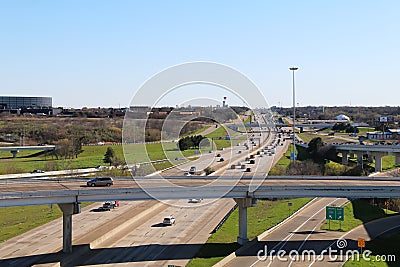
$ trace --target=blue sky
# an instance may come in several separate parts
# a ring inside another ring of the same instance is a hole
[[[300,68],[296,73],[296,101],[301,105],[366,105],[370,106],[389,105],[399,106],[400,92],[397,66],[400,61],[400,1],[345,0],[323,1],[134,1],[14,1],[0,1],[0,95],[21,95],[52,96],[54,105],[74,107],[108,107],[127,106],[140,85],[153,75],[169,66],[192,61],[210,61],[228,65],[244,73],[258,85],[270,105],[290,106],[292,102],[291,74],[287,68],[295,64]],[[173,105],[185,102],[187,98],[196,97],[196,90],[188,87],[188,91],[164,100],[163,104]]]

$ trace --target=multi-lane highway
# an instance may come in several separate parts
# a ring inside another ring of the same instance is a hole
[[[215,200],[211,199],[204,200],[200,203],[190,203],[186,200],[169,200],[164,203],[152,201],[139,201],[129,202],[121,201],[121,206],[109,212],[95,212],[100,203],[92,205],[79,214],[73,216],[73,242],[75,246],[72,254],[68,256],[57,252],[61,250],[62,246],[61,220],[57,220],[0,244],[0,265],[8,265],[29,266],[35,263],[54,263],[61,262],[64,266],[115,263],[142,266],[160,266],[168,264],[185,265],[195,254],[201,246],[208,238],[212,230],[235,204],[232,199]],[[1,193],[14,192],[34,192],[58,190],[66,191],[81,190],[106,190],[108,189],[86,188],[85,183],[86,179],[72,178],[54,180],[48,179],[40,180],[34,179],[2,180]],[[190,162],[171,169],[160,175],[181,175],[193,165],[200,169],[204,166],[211,166],[217,170],[225,170],[230,163],[229,159],[236,161],[243,161],[248,154],[245,147],[241,144],[230,149],[202,155],[200,160]],[[137,183],[133,179],[115,178],[115,185],[109,189],[137,187]],[[162,217],[173,214],[176,219],[176,225],[172,227],[161,227]],[[198,176],[192,176],[189,186],[194,186],[211,182]],[[218,162],[218,157],[214,153],[220,153],[225,162]],[[177,179],[173,183],[180,184],[188,184]],[[145,177],[147,179],[156,181],[158,177]],[[212,205],[206,204],[213,201]],[[238,173],[244,172],[238,169]]]
[[[200,247],[207,239],[212,229],[233,206],[235,201],[228,199],[205,199],[200,203],[189,203],[187,199],[163,201],[164,203],[149,201],[121,202],[121,207],[109,212],[92,212],[88,210],[74,216],[74,235],[73,244],[83,246],[75,247],[72,254],[67,256],[57,252],[61,250],[62,239],[60,228],[61,220],[56,221],[0,244],[0,263],[24,266],[29,266],[34,263],[62,262],[62,265],[83,265],[118,264],[144,266],[158,266],[170,264],[185,265],[189,259],[193,257]],[[211,183],[215,186],[244,188],[248,190],[249,186],[254,180],[246,178],[255,174],[257,186],[269,194],[257,197],[276,196],[272,194],[279,188],[281,194],[287,196],[287,191],[297,187],[301,192],[311,188],[329,189],[336,188],[335,194],[342,188],[361,188],[368,191],[378,187],[387,188],[400,188],[399,179],[349,178],[319,177],[302,179],[287,177],[265,177],[273,161],[277,160],[287,147],[287,143],[276,147],[277,158],[261,152],[268,143],[255,148],[252,154],[261,153],[255,157],[256,165],[244,160],[249,155],[244,144],[218,152],[226,159],[220,163],[214,152],[201,155],[199,160],[186,163],[165,172],[162,176],[181,175],[193,165],[201,169],[205,166],[212,166],[217,169],[216,175],[222,174],[225,178],[217,178],[197,176],[168,178],[169,183],[195,189]],[[39,194],[43,192],[78,192],[77,197],[101,191],[114,192],[138,188],[138,183],[142,186],[161,188],[166,186],[164,179],[156,176],[133,179],[116,178],[114,186],[110,189],[86,188],[84,179],[69,179],[53,181],[48,180],[32,182],[31,180],[5,181],[8,186],[2,186],[2,200],[13,194]],[[295,243],[295,248],[301,249],[310,240],[318,234],[317,225],[321,220],[321,210],[328,203],[340,205],[345,199],[319,199],[302,212],[296,220],[282,226],[281,230],[270,234],[268,240],[276,241],[276,246],[288,249]],[[261,263],[254,258],[254,251],[247,251],[249,258],[243,257],[238,258],[239,264],[231,262],[232,266],[247,266],[248,261],[241,265],[240,260],[252,261],[256,265]],[[162,218],[168,215],[175,216],[177,224],[172,227],[161,227]],[[245,163],[251,167],[251,171],[247,172],[239,167],[238,162]],[[170,194],[166,199],[175,198]],[[203,205],[211,201],[213,205]],[[311,194],[317,194],[317,190]]]
[[[178,205],[188,205],[188,200],[180,200],[176,201],[169,201],[173,206],[153,201],[121,202],[121,206],[109,212],[103,212],[95,211],[99,204],[95,204],[80,214],[74,215],[73,221],[74,227],[74,245],[73,253],[69,255],[58,253],[62,248],[61,220],[56,220],[34,230],[0,244],[0,266],[29,266],[40,263],[61,262],[63,266],[129,263],[129,266],[163,266],[169,264],[174,264],[183,266],[193,257],[200,247],[208,238],[210,233],[223,217],[234,205],[234,200],[221,200],[211,205],[200,205],[200,203],[189,203],[192,208],[183,208]],[[174,215],[177,221],[174,226],[162,227],[163,216]]]

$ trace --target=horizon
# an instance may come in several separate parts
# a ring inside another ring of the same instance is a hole
[[[370,0],[323,2],[311,0],[291,3],[263,1],[249,3],[205,1],[201,3],[161,2],[154,1],[138,3],[127,1],[113,2],[103,1],[65,2],[42,1],[0,2],[0,18],[2,62],[0,85],[4,94],[23,95],[52,95],[55,106],[81,107],[86,106],[128,106],[135,93],[148,79],[166,68],[186,62],[217,62],[231,67],[243,73],[258,86],[270,106],[292,106],[292,82],[289,67],[296,66],[296,102],[301,106],[396,106],[400,95],[397,84],[397,64],[400,60],[400,37],[396,34],[399,30],[400,20],[396,11],[400,9],[400,2],[391,0],[380,3]],[[199,96],[194,94],[195,90],[184,87],[182,93],[171,99],[165,99],[165,104],[173,106]],[[222,91],[212,99],[217,100],[226,93]],[[201,97],[213,97],[214,93],[206,92]],[[242,103],[231,101],[232,106]]]

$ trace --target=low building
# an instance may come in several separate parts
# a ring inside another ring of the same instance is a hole
[[[384,132],[379,131],[369,132],[366,133],[368,139],[371,140],[400,140],[400,129],[390,129]]]

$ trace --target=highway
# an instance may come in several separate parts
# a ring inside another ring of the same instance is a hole
[[[292,249],[300,252],[306,249],[320,251],[321,246],[327,242],[324,240],[330,240],[334,238],[328,231],[323,231],[319,230],[320,225],[325,221],[325,206],[330,205],[342,206],[348,199],[342,199],[322,198],[315,201],[305,208],[302,212],[295,216],[251,246],[246,249],[241,251],[237,257],[226,265],[230,267],[237,266],[239,267],[244,266],[308,266],[311,262],[303,261],[293,261],[286,255],[283,260],[279,260],[274,252],[271,257],[269,253],[273,250],[277,251],[282,250],[288,254]],[[267,248],[266,255],[264,252],[260,255],[268,257],[259,259],[257,255],[260,250],[265,251],[265,245]],[[311,242],[311,236],[313,239]]]
[[[62,241],[59,220],[11,240],[5,242],[0,245],[0,265],[10,263],[28,267],[33,263],[41,263],[62,262],[63,266],[111,264],[122,264],[128,266],[159,266],[171,264],[185,265],[195,254],[208,237],[213,228],[234,205],[233,199],[205,199],[200,203],[188,203],[187,198],[195,195],[185,195],[185,199],[167,200],[173,198],[170,193],[163,203],[152,201],[121,202],[122,206],[110,212],[91,212],[87,210],[80,214],[74,216],[74,235],[73,242],[75,246],[72,254],[67,257],[60,252]],[[139,189],[138,184],[152,188],[168,189],[169,183],[194,189],[197,198],[203,193],[197,189],[212,182],[212,187],[229,187],[234,186],[248,190],[250,184],[255,181],[263,189],[271,193],[278,188],[283,191],[293,188],[304,190],[314,187],[328,188],[333,187],[363,187],[371,189],[378,187],[400,188],[400,180],[392,178],[316,177],[299,178],[285,177],[265,177],[270,165],[280,157],[288,144],[276,147],[277,158],[260,153],[255,159],[259,166],[247,173],[240,169],[230,169],[231,165],[244,160],[246,153],[237,153],[241,149],[245,149],[243,145],[217,152],[227,159],[233,157],[231,161],[217,162],[218,158],[212,153],[202,155],[200,162],[188,162],[177,168],[173,168],[161,174],[180,175],[191,166],[203,168],[200,164],[206,162],[219,169],[215,175],[222,173],[223,177],[209,177],[199,176],[181,177],[177,176],[167,177],[168,183],[159,176],[145,177],[136,177],[136,181],[132,179],[116,178],[115,185],[110,188],[87,188],[85,184],[86,178],[63,179],[55,181],[47,180],[40,181],[25,179],[6,181],[7,186],[1,187],[2,198],[15,194],[31,194],[31,196],[48,192],[65,194],[69,192],[78,192],[79,197],[104,192],[123,192],[130,189]],[[317,233],[316,228],[323,215],[322,209],[330,199],[320,199],[300,214],[295,223],[284,224],[290,228],[272,232],[269,237],[276,235],[276,240],[285,240],[278,245],[285,249],[291,248],[290,244],[296,244],[300,250],[308,239],[312,239]],[[178,222],[172,227],[161,227],[162,217],[173,214]],[[236,260],[254,260],[253,251],[245,257],[240,257]],[[15,243],[29,245],[15,249]],[[335,199],[333,203],[340,204],[343,199]],[[253,174],[258,175],[256,180],[250,179]],[[248,266],[240,264],[231,266]],[[261,263],[253,261],[256,265]],[[287,233],[282,237],[278,236]]]
[[[169,200],[162,203],[154,201],[137,201],[131,202],[121,201],[121,206],[109,212],[94,212],[102,203],[95,203],[79,214],[73,216],[73,254],[67,255],[59,252],[62,248],[62,220],[57,220],[0,244],[0,265],[27,266],[41,263],[45,264],[61,262],[62,266],[111,264],[120,264],[132,266],[161,266],[169,264],[174,264],[184,266],[197,252],[200,247],[208,238],[212,230],[236,203],[231,199],[207,199],[199,203],[188,203],[187,199],[181,200]],[[53,190],[69,191],[80,190],[112,190],[119,188],[137,187],[137,183],[133,179],[115,178],[115,185],[110,188],[85,188],[86,178],[48,179],[41,180],[26,178],[22,179],[3,180],[0,186],[2,194],[9,192],[37,192]],[[170,174],[179,176],[194,164],[202,168],[201,162],[208,161],[216,169],[221,168],[222,172],[229,165],[230,149],[215,152],[221,153],[226,161],[220,163],[214,154],[205,154],[199,162],[189,162],[180,166],[166,171],[160,175]],[[234,146],[232,155],[236,161],[246,156],[245,146]],[[173,214],[176,219],[176,225],[171,227],[161,227],[162,217]],[[206,177],[192,176],[193,185],[199,184],[196,179],[202,184],[210,182]],[[172,182],[179,184],[188,177],[178,177]],[[158,182],[159,176],[142,178]],[[239,149],[243,149],[243,154],[236,153]]]
[[[142,185],[146,186],[147,191],[161,192],[160,199],[178,199],[202,196],[206,198],[215,198],[216,194],[228,189],[226,197],[245,197],[252,182],[259,181],[261,185],[254,192],[254,197],[261,198],[269,196],[274,197],[284,196],[289,197],[323,196],[327,197],[334,196],[340,197],[352,195],[354,197],[366,197],[370,196],[381,197],[399,197],[400,179],[391,177],[333,177],[327,176],[317,177],[299,177],[283,176],[269,177],[243,177],[239,180],[234,177],[220,177],[216,179],[197,177],[193,178],[181,177],[169,177],[169,179],[142,179]],[[51,204],[56,199],[62,203],[71,203],[71,197],[83,202],[93,200],[108,200],[117,197],[121,200],[136,200],[151,199],[134,181],[126,180],[117,180],[116,184],[110,188],[98,188],[86,187],[83,182],[71,182],[13,183],[2,186],[2,191],[0,197],[0,206],[8,206],[17,205],[16,201],[27,201],[27,204]],[[382,193],[386,195],[378,195]]]
[[[59,253],[62,245],[61,220],[56,220],[34,230],[9,240],[0,244],[0,266],[29,266],[40,263],[60,262],[65,266],[129,263],[129,266],[161,266],[170,263],[184,265],[197,251],[208,238],[210,233],[223,217],[234,205],[234,201],[225,199],[209,205],[198,205],[201,203],[191,203],[192,208],[186,208],[178,207],[180,202],[185,205],[188,200],[170,201],[173,206],[153,201],[121,202],[121,206],[109,212],[93,212],[101,203],[94,204],[83,212],[73,216],[74,232],[74,247],[72,255]],[[172,214],[176,217],[176,225],[169,227],[161,227],[163,217]]]

